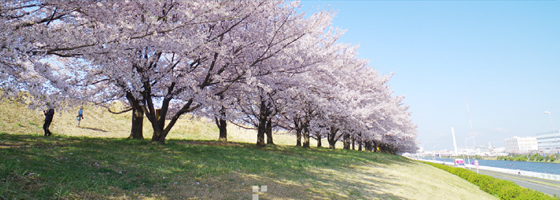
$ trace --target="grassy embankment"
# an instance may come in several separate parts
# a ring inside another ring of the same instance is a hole
[[[212,123],[196,120],[182,119],[170,136],[167,145],[148,145],[147,141],[122,139],[128,135],[129,121],[128,115],[114,115],[86,106],[83,127],[76,127],[74,111],[55,115],[52,127],[53,137],[42,137],[42,115],[40,111],[30,111],[19,105],[2,103],[0,113],[0,168],[0,199],[46,199],[50,198],[71,199],[134,199],[138,198],[167,199],[251,199],[253,194],[259,194],[261,199],[472,199],[496,199],[463,179],[428,165],[409,160],[403,157],[376,153],[318,148],[305,149],[289,146],[295,143],[295,137],[290,135],[275,135],[277,145],[258,149],[254,144],[254,132],[231,128],[230,135],[230,143],[212,142],[218,134]],[[252,193],[252,185],[267,186],[267,193]],[[149,129],[146,123],[145,136],[149,137]]]

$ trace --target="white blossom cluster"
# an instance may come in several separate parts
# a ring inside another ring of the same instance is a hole
[[[334,12],[322,11],[308,16],[298,11],[300,4],[296,1],[130,1],[60,1],[38,0],[11,1],[3,0],[0,4],[0,85],[4,97],[14,97],[23,93],[30,96],[35,108],[54,107],[60,109],[86,102],[93,102],[104,107],[115,101],[122,101],[130,105],[130,109],[142,112],[150,121],[154,130],[153,140],[164,144],[165,138],[180,116],[187,113],[214,118],[259,130],[259,145],[264,145],[264,134],[272,129],[290,130],[303,137],[327,138],[331,146],[338,140],[352,140],[367,146],[381,147],[400,152],[415,150],[416,127],[411,121],[407,106],[402,103],[403,97],[394,96],[387,83],[391,76],[380,76],[374,69],[367,67],[367,61],[356,58],[357,47],[335,42],[345,32],[330,27]]]

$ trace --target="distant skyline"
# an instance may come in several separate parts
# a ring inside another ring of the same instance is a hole
[[[535,137],[538,132],[553,131],[549,117],[544,111],[550,111],[555,129],[560,130],[560,17],[560,1],[548,1],[301,1],[303,11],[315,12],[317,7],[338,11],[332,26],[347,30],[339,42],[360,45],[359,57],[370,61],[369,66],[385,75],[396,72],[389,83],[395,95],[405,95],[404,103],[409,104],[413,122],[418,125],[418,141],[427,150],[453,150],[451,127],[455,129],[458,148],[465,148],[465,139],[471,135],[466,101],[467,97],[476,144],[487,146],[489,142],[503,148],[505,138],[516,136],[523,137]],[[473,148],[473,139],[468,139],[468,148]]]

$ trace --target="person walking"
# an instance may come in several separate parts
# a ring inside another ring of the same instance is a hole
[[[47,136],[53,135],[52,134],[49,129],[49,127],[51,123],[55,112],[53,108],[49,108],[47,111],[43,111],[43,112],[45,116],[45,121],[43,127],[45,134],[44,133],[45,138]]]
[[[77,118],[78,122],[78,126],[77,124],[78,128],[80,125],[81,119],[85,119],[83,117],[83,105],[78,112]]]

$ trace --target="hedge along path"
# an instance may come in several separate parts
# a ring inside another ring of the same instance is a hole
[[[513,182],[511,181],[503,180],[492,177],[491,176],[478,174],[469,170],[461,168],[452,167],[444,165],[433,163],[423,162],[426,164],[442,169],[458,176],[478,186],[482,190],[499,198],[503,200],[517,199],[538,200],[536,199],[551,200],[556,200],[558,199],[545,194],[541,192],[526,188],[521,187]]]

